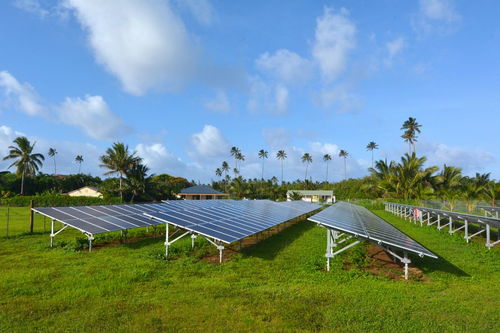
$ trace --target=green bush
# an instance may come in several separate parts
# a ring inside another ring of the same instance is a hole
[[[74,206],[93,205],[116,204],[120,204],[120,198],[114,197],[104,199],[91,197],[73,197],[65,195],[49,194],[44,195],[26,196],[20,196],[4,199],[0,199],[0,205],[19,206],[29,206],[31,199],[34,203],[34,206],[39,207],[64,206]]]

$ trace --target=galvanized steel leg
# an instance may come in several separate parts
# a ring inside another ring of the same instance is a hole
[[[167,260],[168,256],[169,240],[169,225],[170,224],[166,223],[165,240],[165,244],[164,242],[165,248],[165,257]]]
[[[464,220],[464,224],[465,228],[464,227],[465,238],[468,244],[469,241],[468,232],[468,224],[467,220]]]
[[[488,248],[489,249],[491,248],[490,235],[490,225],[488,224],[486,224],[486,245]]]
[[[53,245],[53,240],[55,236],[54,231],[54,219],[52,219],[51,222],[51,227],[50,242],[50,246],[52,249]]]
[[[408,258],[407,253],[408,252],[404,251],[404,259],[403,263],[404,261],[405,276],[405,280],[408,280],[408,265],[409,261]]]

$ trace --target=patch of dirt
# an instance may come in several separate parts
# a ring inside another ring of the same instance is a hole
[[[404,265],[398,260],[395,262],[389,254],[380,247],[374,244],[370,244],[367,249],[367,255],[370,259],[370,263],[366,270],[377,276],[382,276],[392,280],[404,280]],[[409,274],[409,280],[426,281],[423,272],[419,269],[410,265],[408,270]]]

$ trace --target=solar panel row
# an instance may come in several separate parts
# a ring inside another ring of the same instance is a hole
[[[118,205],[65,207],[35,208],[33,210],[50,218],[61,222],[65,225],[73,227],[90,236],[102,233],[156,225],[165,223],[169,223],[190,231],[228,243],[233,242],[267,229],[317,209],[319,205],[304,203],[295,204],[291,203],[278,203],[267,200],[239,201],[229,200],[182,201],[166,201],[162,203]],[[53,231],[51,237],[55,236]]]
[[[223,200],[217,200],[209,203],[200,201],[196,202],[192,201],[186,204],[180,204],[175,201],[165,203],[172,208],[154,213],[146,213],[146,215],[163,222],[171,224],[226,243],[231,243],[242,239],[268,229],[317,209],[321,206],[313,204],[299,205],[292,208],[290,204],[278,203],[266,200],[241,201]]]
[[[331,228],[378,243],[415,253],[422,256],[428,256],[433,258],[437,258],[437,256],[396,228],[363,207],[344,202],[340,202],[308,218],[309,220],[324,226]]]
[[[385,202],[386,210],[402,217],[412,219],[415,221],[420,221],[421,225],[423,225],[425,214],[425,220],[427,220],[427,225],[432,225],[437,222],[437,228],[441,229],[445,227],[449,227],[449,233],[452,234],[460,230],[464,230],[464,237],[468,243],[470,239],[484,232],[486,233],[486,246],[490,248],[500,242],[500,219],[493,217],[483,216],[443,210],[389,202]],[[496,242],[492,242],[490,234],[492,226],[499,229],[499,238]],[[469,224],[473,223],[484,227],[484,228],[472,234],[469,233]],[[453,229],[453,224],[458,221],[463,221],[462,225],[455,229]],[[446,218],[446,222],[442,221],[442,217]],[[433,218],[437,220],[431,222]]]

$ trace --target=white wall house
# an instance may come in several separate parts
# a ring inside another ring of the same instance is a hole
[[[77,197],[79,196],[92,197],[102,198],[103,196],[101,192],[99,192],[97,188],[92,186],[85,186],[78,189],[71,191],[67,193],[68,196]]]
[[[287,201],[292,201],[292,197],[294,192],[301,195],[301,200],[308,202],[319,203],[336,203],[336,198],[332,190],[287,190]]]

